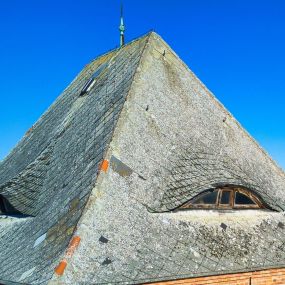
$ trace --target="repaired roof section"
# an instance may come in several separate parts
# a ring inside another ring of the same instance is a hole
[[[4,197],[19,211],[25,216],[19,217],[1,217],[0,222],[0,283],[7,284],[11,282],[30,284],[45,284],[51,278],[59,258],[63,253],[68,244],[97,177],[98,167],[103,158],[130,87],[135,72],[148,37],[147,35],[132,42],[120,49],[117,49],[99,57],[86,66],[71,84],[30,130],[8,156],[0,165],[0,194]],[[88,93],[80,96],[83,87],[93,75],[96,80]]]

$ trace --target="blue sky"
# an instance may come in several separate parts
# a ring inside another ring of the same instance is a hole
[[[160,34],[195,73],[240,122],[255,139],[267,150],[283,169],[285,169],[285,126],[284,122],[285,90],[284,70],[285,66],[285,1],[281,0],[174,0],[146,0],[142,1],[124,0],[124,5],[126,28],[126,41],[130,40],[153,29]],[[0,34],[1,38],[0,51],[0,159],[4,158],[25,133],[85,65],[96,56],[116,47],[119,41],[118,31],[120,4],[119,0],[56,0],[14,0],[0,2]]]

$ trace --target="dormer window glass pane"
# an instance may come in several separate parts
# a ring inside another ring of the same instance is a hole
[[[239,192],[236,192],[235,199],[235,204],[238,205],[254,205],[257,204],[253,201],[247,196]]]
[[[230,205],[228,204],[230,204],[231,192],[229,191],[222,191],[221,196],[220,204]]]
[[[193,204],[216,204],[217,198],[217,194],[218,192],[216,191],[214,191],[209,193],[203,194],[199,197],[197,197],[197,199],[193,201]]]

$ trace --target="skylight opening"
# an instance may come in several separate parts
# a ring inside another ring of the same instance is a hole
[[[106,68],[107,64],[108,63],[104,63],[94,72],[90,79],[86,82],[81,91],[80,96],[82,96],[86,94],[92,89],[95,84],[97,80],[97,79],[104,69]]]
[[[80,95],[81,96],[82,96],[90,91],[90,90],[94,85],[96,82],[95,78],[91,77],[86,83],[83,87],[81,92]]]

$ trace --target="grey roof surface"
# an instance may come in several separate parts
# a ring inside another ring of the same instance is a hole
[[[157,212],[173,210],[183,204],[196,195],[207,189],[211,189],[225,185],[238,185],[249,189],[260,197],[267,207],[279,211],[284,211],[285,207],[284,201],[280,200],[271,189],[275,186],[271,184],[267,176],[254,175],[227,155],[220,156],[215,147],[204,145],[201,141],[199,144],[185,149],[181,149],[176,159],[172,164],[169,173],[170,178],[168,183],[165,187],[165,193],[160,202],[160,206],[152,209]]]
[[[76,235],[81,236],[81,243],[69,260],[64,274],[60,277],[54,275],[50,284],[134,284],[237,272],[253,271],[260,269],[285,266],[285,219],[284,215],[285,197],[285,174],[237,122],[159,36],[152,32],[143,52],[141,60],[122,111],[117,123],[112,140],[105,156],[110,162],[110,167],[106,173],[100,173],[92,191],[89,201],[77,226]],[[225,184],[232,184],[246,187],[258,194],[273,210],[259,210],[221,211],[205,210],[171,211],[201,191]]]
[[[117,120],[123,105],[148,36],[144,36],[120,49],[117,49],[97,58],[84,68],[71,84],[31,129],[8,156],[0,165],[0,192],[16,209],[29,216],[19,218],[15,217],[1,217],[0,222],[0,282],[5,284],[11,282],[30,284],[46,284],[51,277],[59,259],[68,244],[97,177],[98,169],[111,138]],[[82,88],[92,75],[102,64],[106,65],[97,77],[96,82],[89,93],[84,96],[79,96]]]
[[[285,177],[284,173],[243,129],[158,35],[151,33],[123,47],[99,57],[86,67],[33,127],[0,166],[0,193],[27,217],[0,217],[0,282],[7,284],[11,282],[30,284],[136,284],[148,282],[245,271],[285,266],[285,216]],[[172,211],[201,191],[225,184],[232,184],[246,187],[257,193],[272,210],[230,211]],[[80,244],[72,256],[67,256],[66,249],[73,233],[81,238]],[[80,96],[82,88],[94,73],[96,73],[96,83],[88,94]],[[54,274],[54,269],[64,257],[69,261],[62,277]],[[99,165],[103,158],[109,160],[110,166],[106,172],[98,172]],[[95,72],[106,64],[99,74]]]

